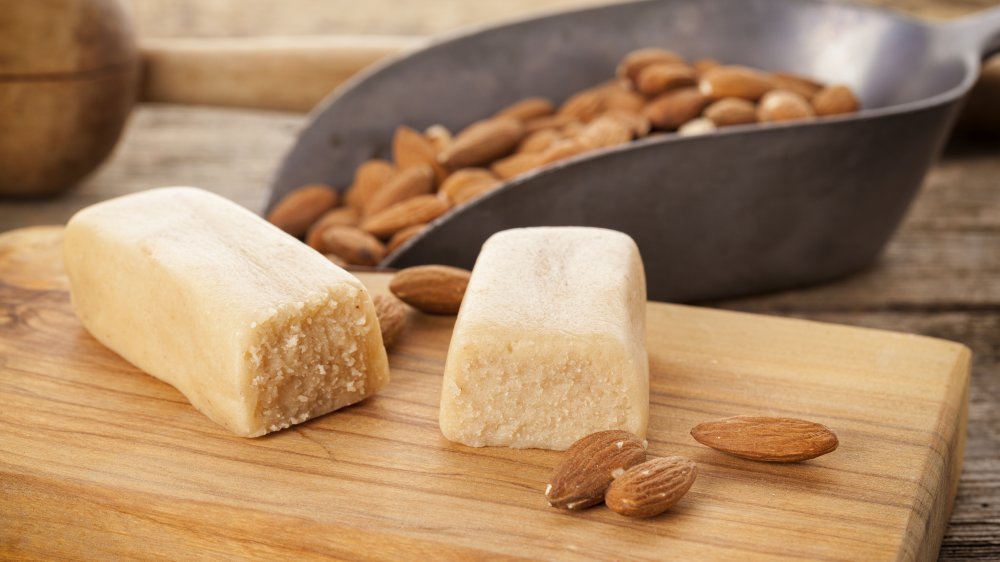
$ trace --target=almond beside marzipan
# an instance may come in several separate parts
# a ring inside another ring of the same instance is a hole
[[[696,425],[691,431],[691,435],[699,442],[714,449],[745,459],[772,462],[798,462],[814,458],[834,451],[839,443],[835,434],[824,425],[794,418],[749,416],[737,416]]]
[[[385,238],[404,228],[417,224],[428,223],[448,211],[449,205],[442,196],[426,194],[417,196],[401,201],[367,217],[361,224],[360,228],[379,238]]]
[[[407,268],[396,273],[390,281],[389,289],[397,297],[406,303],[423,312],[434,314],[456,314],[460,307],[471,273],[467,270],[449,266],[437,265],[426,265]]]
[[[295,237],[301,237],[314,222],[329,209],[337,205],[339,197],[338,192],[328,186],[320,184],[311,184],[293,190],[277,203],[268,215],[267,220],[279,228]]]
[[[650,517],[662,513],[677,503],[688,491],[697,477],[697,465],[692,461],[682,456],[669,456],[650,460],[632,467],[613,482],[609,487],[605,496],[605,501],[609,508],[619,514],[634,517]]]
[[[434,178],[432,167],[422,164],[408,168],[397,173],[381,188],[373,194],[362,209],[363,215],[368,216],[378,212],[397,203],[416,196],[432,193]]]
[[[545,495],[551,506],[569,510],[579,510],[602,502],[606,491],[613,481],[633,466],[643,462],[646,457],[646,444],[630,432],[619,430],[608,430],[589,435],[575,442],[564,454],[563,458],[553,471],[546,488]]]
[[[393,345],[406,324],[408,313],[406,305],[396,297],[388,294],[376,294],[372,298],[382,337],[384,347],[388,349]]]
[[[386,249],[380,241],[369,233],[355,227],[334,225],[324,230],[321,236],[324,253],[333,254],[342,258],[349,264],[356,265],[373,266],[379,263],[386,255]]]
[[[449,168],[456,169],[487,164],[509,153],[517,146],[525,132],[521,121],[512,117],[497,117],[472,124],[457,135],[449,146],[438,155],[439,161]]]

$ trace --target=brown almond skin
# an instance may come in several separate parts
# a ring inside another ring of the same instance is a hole
[[[555,143],[541,154],[541,165],[546,165],[560,161],[591,151],[591,147],[573,138],[569,138]]]
[[[447,170],[437,160],[438,152],[427,138],[421,133],[411,128],[404,126],[398,126],[394,135],[392,147],[394,160],[398,169],[403,170],[416,166],[427,165],[433,169],[435,178],[435,184],[439,184],[448,174]]]
[[[672,131],[677,129],[686,122],[698,117],[709,102],[709,98],[705,97],[697,88],[681,88],[661,95],[653,99],[646,107],[644,114],[654,128],[662,130]]]
[[[844,85],[833,85],[824,88],[815,94],[812,99],[812,104],[817,115],[824,116],[847,114],[857,112],[860,108],[860,102],[850,88]]]
[[[354,265],[373,266],[379,263],[385,256],[387,252],[383,244],[376,238],[370,234],[356,227],[335,225],[325,230],[321,236],[325,254],[333,254],[342,258],[349,264]]]
[[[710,58],[704,58],[695,61],[692,65],[697,75],[700,77],[710,69],[722,66],[718,60]]]
[[[765,94],[758,105],[757,112],[758,122],[775,122],[809,120],[815,117],[814,109],[807,99],[796,93],[789,90],[776,89]]]
[[[615,478],[646,459],[645,443],[629,432],[621,430],[607,430],[588,435],[577,441],[567,449],[558,465],[554,469],[546,487],[545,496],[551,506],[569,510],[580,510],[603,502],[606,491]]]
[[[622,110],[634,112],[641,112],[647,101],[644,96],[619,81],[604,91],[604,97],[602,109],[602,115],[608,111],[615,110]]]
[[[515,177],[544,165],[544,151],[540,152],[528,152],[516,153],[493,163],[490,168],[495,175],[503,180]],[[453,201],[458,204],[493,189],[500,184],[472,189],[466,188],[454,197]]]
[[[453,203],[457,203],[453,198],[461,191],[473,185],[485,184],[491,187],[499,184],[499,179],[489,170],[482,168],[464,168],[453,172],[440,187],[438,193],[448,197]]]
[[[616,75],[621,79],[626,80],[634,84],[638,77],[640,72],[646,67],[655,63],[684,63],[684,58],[672,51],[664,49],[651,47],[649,48],[642,48],[628,53],[620,62],[616,70]]]
[[[310,184],[294,190],[284,197],[272,210],[267,216],[267,220],[284,231],[294,236],[299,237],[303,236],[311,225],[328,210],[336,205],[339,199],[337,191],[328,186],[320,184]]]
[[[603,116],[617,120],[630,129],[634,138],[640,138],[649,134],[651,127],[649,120],[643,114],[643,108],[634,111],[619,109],[609,109]]]
[[[393,177],[397,170],[393,164],[385,160],[373,159],[363,163],[356,169],[353,183],[346,193],[345,198],[345,204],[358,209],[363,209],[372,196],[378,191]]]
[[[597,117],[605,108],[604,103],[606,92],[599,87],[578,92],[567,99],[560,108],[558,114],[572,119],[581,121],[585,123]]]
[[[771,78],[774,82],[776,87],[792,91],[802,96],[807,99],[810,99],[823,88],[823,84],[804,76],[792,73],[782,72],[776,72],[771,74]]]
[[[387,238],[404,228],[418,224],[428,223],[446,212],[450,206],[444,197],[429,194],[419,195],[399,202],[369,216],[361,223],[360,228],[379,238]]]
[[[734,98],[730,97],[715,101],[705,108],[703,115],[714,123],[717,127],[721,127],[753,123],[757,122],[757,108],[754,103],[741,98]]]
[[[512,117],[497,117],[472,124],[457,135],[453,141],[438,157],[442,164],[452,170],[466,167],[481,166],[489,163],[512,152],[526,132],[521,121]]]
[[[526,98],[514,103],[497,113],[497,117],[512,117],[523,122],[537,118],[552,115],[555,111],[555,106],[549,99],[539,97]]]
[[[567,125],[578,120],[570,115],[558,114],[548,116],[540,117],[529,120],[524,123],[525,134],[530,134],[540,130],[551,129],[555,129],[560,130]]]
[[[656,63],[646,66],[639,74],[636,81],[636,89],[645,96],[654,96],[670,90],[682,87],[690,87],[696,85],[697,77],[694,69],[683,63]]]
[[[442,265],[426,265],[407,268],[396,273],[390,281],[389,289],[398,299],[423,312],[433,314],[452,315],[458,312],[471,274],[468,270]]]
[[[434,187],[434,177],[432,167],[425,165],[418,165],[403,170],[394,175],[384,186],[371,196],[363,209],[363,216],[369,216],[379,212],[395,204],[410,198],[431,193]]]
[[[628,143],[632,138],[632,132],[628,127],[617,120],[610,117],[602,116],[588,123],[581,132],[576,135],[576,140],[594,149],[608,147]]]
[[[541,129],[529,134],[522,140],[517,149],[517,153],[542,152],[554,143],[564,138],[562,133],[556,129],[548,128],[550,129]]]
[[[752,68],[741,66],[720,66],[708,70],[700,77],[699,88],[702,94],[714,100],[730,97],[735,97],[757,102],[765,93],[777,87],[769,75]]]
[[[321,237],[322,231],[334,225],[349,226],[356,226],[359,222],[360,218],[360,214],[358,210],[352,207],[338,207],[328,211],[315,222],[308,230],[306,236],[306,243],[313,248],[323,252]]]
[[[372,299],[379,324],[384,347],[388,349],[393,346],[406,324],[408,315],[407,305],[391,294],[375,294]]]
[[[770,462],[798,462],[815,458],[834,451],[839,443],[835,434],[824,425],[800,419],[781,417],[737,416],[696,425],[690,432],[693,438],[704,445],[731,455],[750,460]]]
[[[659,515],[677,503],[688,491],[697,478],[697,465],[689,459],[679,456],[669,456],[650,460],[632,467],[610,484],[604,499],[609,508],[622,515],[643,518]]]
[[[407,241],[422,232],[426,228],[427,224],[416,224],[400,230],[393,235],[386,246],[389,253],[393,252]]]

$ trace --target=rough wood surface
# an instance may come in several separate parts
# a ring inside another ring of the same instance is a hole
[[[188,552],[208,557],[309,558],[326,555],[337,557],[451,559],[515,556],[543,559],[659,560],[665,551],[679,559],[746,560],[931,560],[936,556],[959,475],[964,442],[969,376],[969,351],[959,344],[912,335],[658,303],[648,307],[651,402],[648,452],[656,456],[680,454],[699,462],[700,477],[686,497],[666,515],[646,520],[625,519],[602,507],[571,515],[546,506],[542,490],[560,453],[540,450],[473,449],[445,441],[436,424],[441,373],[453,320],[416,314],[390,355],[394,381],[383,393],[363,403],[259,439],[236,438],[201,415],[173,388],[135,369],[90,337],[70,310],[65,278],[60,269],[61,227],[23,229],[0,236],[0,443],[0,501],[7,523],[0,527],[0,557],[169,558]],[[766,464],[734,458],[696,444],[687,432],[699,422],[743,413],[800,417],[820,422],[837,431],[841,445],[834,453],[800,464]],[[375,291],[384,290],[386,274],[361,274]]]

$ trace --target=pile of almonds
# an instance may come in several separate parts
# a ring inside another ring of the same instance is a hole
[[[569,448],[553,471],[545,490],[545,496],[551,506],[572,511],[580,510],[603,502],[616,513],[633,517],[650,517],[662,513],[680,501],[694,483],[698,472],[696,463],[680,455],[646,459],[647,443],[627,431],[609,430],[595,433],[580,439]],[[832,452],[839,445],[836,435],[822,424],[785,417],[736,416],[697,425],[690,434],[702,444],[731,455],[754,461],[777,462],[801,462]]]
[[[453,207],[489,192],[511,178],[593,150],[624,144],[651,135],[674,132],[684,135],[704,134],[726,126],[800,120],[856,112],[860,104],[850,89],[842,85],[824,85],[809,78],[787,73],[770,73],[743,66],[726,66],[708,58],[689,63],[679,55],[665,49],[645,48],[627,54],[617,67],[617,78],[577,93],[558,106],[543,97],[525,98],[454,134],[437,124],[422,132],[400,125],[392,141],[392,161],[373,159],[361,164],[343,198],[329,185],[308,185],[295,190],[277,204],[267,219],[342,265],[372,266]]]

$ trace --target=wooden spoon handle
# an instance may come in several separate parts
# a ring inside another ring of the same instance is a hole
[[[302,37],[268,37],[205,39],[148,39],[140,42],[143,76],[140,91],[140,101],[226,106],[295,111],[308,111],[340,84],[366,66],[388,55],[418,47],[424,43],[424,38],[393,36],[306,36]]]

